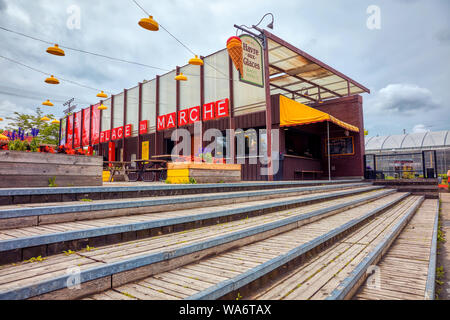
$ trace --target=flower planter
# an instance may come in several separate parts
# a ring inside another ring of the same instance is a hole
[[[216,183],[237,182],[241,181],[241,164],[225,164],[203,163],[180,163],[176,162],[174,163],[168,163],[167,169],[167,183],[179,183],[177,184],[186,183]]]
[[[50,184],[50,180],[54,179],[54,184],[58,187],[83,186],[102,186],[102,157],[74,155],[33,152],[11,151],[6,151],[0,150],[0,175],[1,183],[0,187],[44,187],[55,186]]]

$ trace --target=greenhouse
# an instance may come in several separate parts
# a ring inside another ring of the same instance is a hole
[[[450,167],[450,131],[414,133],[401,135],[379,136],[366,138],[365,147],[366,170],[371,170],[383,172],[386,176],[407,178],[414,177],[420,177],[437,174],[442,175],[446,174]]]

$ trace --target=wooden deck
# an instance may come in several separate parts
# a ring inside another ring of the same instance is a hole
[[[115,288],[104,294],[90,296],[91,299],[107,299],[111,292],[120,293],[128,298],[147,299],[179,299],[186,298],[205,290],[224,281],[232,279],[268,261],[286,253],[295,248],[325,234],[333,229],[342,225],[356,218],[363,216],[371,210],[400,195],[396,194],[332,216],[327,217],[313,223],[305,225],[291,231],[262,240],[198,262],[155,275],[140,281]]]
[[[175,233],[102,247],[89,251],[81,251],[67,256],[63,254],[48,257],[44,262],[25,262],[13,265],[0,266],[0,294],[25,285],[30,286],[56,277],[65,275],[69,266],[74,267],[78,266],[81,271],[90,269],[92,263],[94,267],[100,264],[106,266],[113,263],[149,255],[153,253],[166,252],[172,252],[187,246],[224,236],[241,231],[245,231],[255,227],[260,227],[275,222],[307,214],[316,210],[324,209],[328,206],[335,206],[339,203],[344,203],[350,199],[343,198],[335,200],[283,211],[279,211],[261,216]],[[363,205],[366,210],[362,210],[358,207],[329,217],[327,221],[334,221],[333,226],[339,225],[346,221],[348,214],[352,217],[361,215],[368,210],[379,206],[402,196],[401,194],[393,194]],[[316,226],[304,229],[299,233],[304,233],[311,237],[320,234],[322,228],[326,228],[320,219]],[[244,241],[240,240],[241,245],[249,244]],[[358,195],[351,198],[365,197],[363,195]],[[254,236],[246,240],[251,242]],[[169,259],[164,265],[170,265]],[[280,244],[280,249],[286,244]],[[285,229],[280,228],[280,233]]]
[[[436,217],[438,213],[438,201],[429,199],[425,201],[421,207],[402,233],[397,239],[383,260],[377,265],[379,268],[375,276],[379,278],[379,285],[371,282],[364,284],[354,298],[358,300],[420,300],[433,298],[426,295],[427,282],[429,274],[430,255],[432,251],[432,241]]]

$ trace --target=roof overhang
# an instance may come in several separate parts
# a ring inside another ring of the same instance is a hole
[[[329,66],[306,53],[267,31],[263,30],[267,40],[268,53],[269,59],[270,85],[271,94],[281,94],[302,103],[309,104],[331,99],[354,95],[366,92],[370,94],[370,90],[352,79]]]

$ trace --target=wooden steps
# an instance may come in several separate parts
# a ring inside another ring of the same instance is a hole
[[[199,260],[208,256],[220,253],[235,247],[240,247],[296,228],[301,225],[319,220],[335,218],[335,225],[341,225],[347,211],[342,212],[343,205],[339,211],[339,202],[345,206],[346,198],[333,200],[331,208],[329,203],[319,203],[295,209],[281,211],[266,215],[207,227],[104,247],[93,250],[52,256],[41,262],[25,263],[0,267],[0,299],[24,299],[33,297],[48,298],[76,298],[99,291],[107,283],[116,287],[144,277],[170,270]],[[366,210],[392,205],[404,198],[407,194],[393,194],[360,206]],[[66,290],[66,282],[69,277],[66,270],[70,266],[80,268],[81,290]],[[91,269],[89,263],[101,263]],[[75,261],[70,264],[70,257]],[[316,232],[320,232],[320,223],[319,228]]]
[[[377,266],[378,268],[370,281],[364,283],[358,292],[353,298],[359,300],[425,300],[434,299],[434,274],[436,266],[435,262],[436,256],[435,248],[436,244],[436,233],[439,205],[438,201],[434,200],[425,200],[423,204],[402,233],[396,240],[385,256]]]
[[[289,253],[300,246],[304,246],[316,240],[316,246],[322,245],[327,241],[347,231],[359,223],[376,214],[376,209],[396,198],[400,201],[401,195],[395,194],[349,210],[322,219],[313,223],[301,226],[291,231],[268,238],[206,259],[158,274],[135,283],[111,289],[117,293],[129,294],[134,295],[130,291],[137,288],[144,290],[149,283],[153,283],[153,291],[164,291],[170,285],[174,291],[176,285],[178,294],[184,294],[183,298],[208,299],[215,299],[223,296],[229,290],[228,286],[234,287],[232,280],[238,278],[237,283],[245,283],[246,275],[251,277],[259,272],[252,270],[279,258]],[[158,297],[150,290],[145,291],[146,299],[157,299]],[[198,291],[194,294],[186,295],[190,290],[182,290],[185,286],[189,289]],[[203,276],[194,276],[195,272],[200,272]],[[161,281],[169,283],[166,287]],[[306,248],[303,254],[311,250]],[[346,228],[338,229],[346,224]],[[154,285],[159,280],[159,286]],[[90,298],[98,299],[95,295]],[[355,224],[347,224],[351,221]]]
[[[298,192],[278,193],[278,189],[274,190],[278,198],[270,194],[267,199],[242,202],[240,198],[228,200],[228,204],[224,205],[182,210],[173,210],[159,213],[139,214],[117,217],[76,221],[72,222],[46,223],[36,226],[0,230],[0,264],[21,261],[37,256],[46,256],[60,253],[65,250],[78,250],[88,246],[99,246],[138,239],[220,223],[247,218],[289,208],[293,208],[338,198],[349,197],[349,202],[353,196],[366,192],[374,191],[375,197],[380,196],[387,192],[370,186],[356,186],[351,189],[334,186],[306,188],[306,192],[302,187]],[[232,192],[233,196],[240,195]],[[73,213],[74,217],[77,217],[77,213]]]
[[[164,196],[209,193],[260,190],[301,187],[350,183],[355,183],[362,182],[362,180],[340,180],[332,181],[316,180],[314,181],[279,181],[268,183],[263,181],[259,182],[226,183],[206,184],[173,185],[161,183],[143,183],[135,182],[131,183],[111,184],[95,187],[74,187],[52,188],[0,188],[0,206],[4,205],[21,204],[63,202],[79,201],[83,199],[102,200]]]

